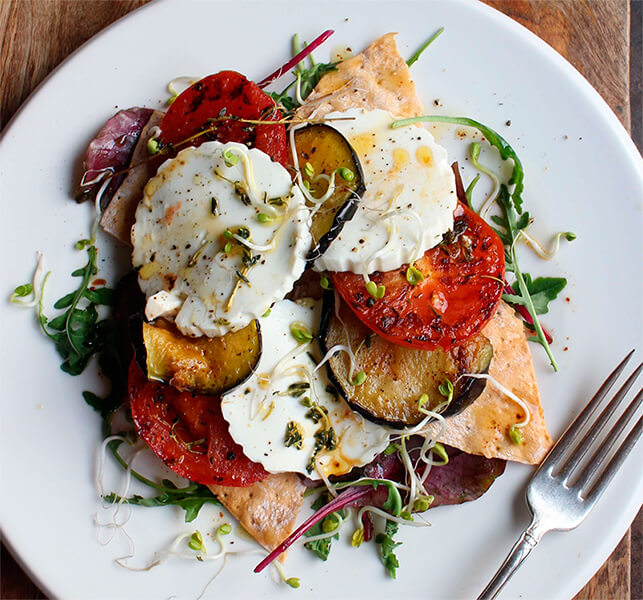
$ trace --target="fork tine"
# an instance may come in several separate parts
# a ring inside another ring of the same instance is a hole
[[[640,390],[609,433],[604,444],[596,450],[589,463],[578,479],[574,486],[582,493],[587,484],[596,472],[604,463],[607,456],[617,441],[618,437],[633,418],[638,408],[643,400],[643,390]]]
[[[564,433],[546,457],[541,465],[540,470],[552,468],[562,455],[569,448],[577,433],[586,423],[591,417],[599,404],[611,388],[622,372],[635,350],[631,350],[605,381],[585,408],[576,418]]]
[[[614,456],[589,494],[586,498],[587,505],[591,508],[601,495],[623,463],[643,432],[643,418],[642,416],[629,434],[622,445]]]
[[[627,380],[604,409],[578,445],[574,449],[572,454],[562,468],[556,475],[566,482],[573,471],[582,459],[608,422],[638,377],[643,367],[643,362]]]

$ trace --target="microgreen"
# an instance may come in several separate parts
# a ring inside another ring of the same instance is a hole
[[[231,148],[227,148],[222,154],[224,162],[227,167],[231,167],[235,165],[239,162],[239,156],[234,152],[233,152]]]
[[[437,441],[431,449],[432,452],[436,454],[440,458],[444,461],[440,464],[444,465],[448,464],[449,458],[445,448],[443,444]]]
[[[269,94],[278,105],[282,108],[285,115],[292,114],[301,104],[300,100],[304,100],[308,97],[324,74],[331,71],[336,70],[336,63],[316,63],[312,58],[312,54],[309,52],[310,67],[306,68],[304,60],[299,61],[293,74],[298,78],[289,84],[285,89],[278,93],[271,93]],[[297,85],[297,92],[293,94],[293,86]],[[301,53],[293,52],[296,55]]]
[[[413,512],[425,512],[430,507],[434,500],[434,496],[430,495],[426,496],[421,496],[416,499],[413,504]]]
[[[380,299],[384,297],[386,290],[385,285],[377,285],[375,281],[370,281],[365,285],[366,289],[370,296],[374,299]]]
[[[480,174],[476,174],[473,180],[470,182],[465,191],[465,196],[468,205],[470,209],[474,210],[472,203],[472,196],[474,189],[476,185],[480,179]]]
[[[446,28],[441,27],[426,41],[422,44],[418,50],[407,60],[407,66],[410,68],[420,57],[423,52],[444,32]]]
[[[259,223],[264,224],[268,224],[274,221],[274,217],[265,213],[258,213],[257,215],[257,219]]]
[[[355,173],[350,169],[346,167],[343,167],[338,170],[339,174],[344,180],[348,182],[352,182],[355,178]]]
[[[300,344],[304,344],[309,342],[314,338],[313,334],[307,326],[300,322],[293,322],[290,326],[290,331],[293,338]]]
[[[409,284],[415,286],[424,281],[424,276],[419,269],[418,269],[412,264],[410,264],[406,272],[406,278]]]
[[[300,584],[300,579],[296,577],[290,577],[285,580],[285,583],[290,587],[294,589],[296,589],[300,587],[301,583]]]
[[[147,150],[149,155],[154,155],[158,153],[160,149],[160,145],[157,139],[153,138],[151,138],[147,141],[146,148]]]
[[[322,289],[327,290],[332,290],[333,288],[331,283],[328,277],[324,276],[322,276],[320,280],[320,285]]]
[[[364,534],[365,532],[364,527],[359,527],[361,528],[356,529],[353,534],[351,538],[351,545],[354,547],[360,547],[364,540]]]
[[[351,382],[352,386],[358,386],[362,385],[365,381],[367,377],[365,372],[363,371],[359,371],[353,378]]]
[[[380,544],[380,553],[381,559],[388,573],[392,578],[396,578],[396,570],[399,566],[399,562],[394,552],[395,548],[402,544],[399,542],[395,542],[393,536],[398,532],[398,524],[395,522],[387,520],[384,533],[378,534],[375,539],[375,543]]]
[[[13,303],[16,298],[23,298],[27,296],[33,292],[33,286],[30,282],[26,284],[20,285],[16,287],[9,300]]]
[[[384,455],[388,456],[394,454],[398,449],[398,445],[393,442],[391,442],[384,451]]]
[[[523,442],[523,435],[519,428],[518,429],[515,425],[510,427],[509,432],[509,436],[513,444],[517,445],[521,445]]]
[[[201,532],[197,529],[190,537],[188,543],[188,547],[196,552],[201,552],[206,554],[207,552]]]
[[[449,403],[452,401],[454,393],[454,388],[453,384],[450,379],[446,378],[438,387],[440,394],[446,398],[446,402]]]

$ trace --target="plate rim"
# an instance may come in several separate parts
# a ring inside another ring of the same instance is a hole
[[[502,23],[502,28],[512,28],[519,32],[522,40],[528,42],[537,49],[540,56],[545,58],[568,78],[583,90],[583,94],[611,124],[613,133],[618,136],[619,146],[626,150],[625,154],[631,162],[633,169],[643,182],[643,159],[627,131],[614,112],[602,97],[573,65],[543,40],[524,26],[498,10],[479,1],[457,0],[458,4],[486,13],[494,19]],[[46,76],[21,104],[0,132],[0,146],[9,137],[16,125],[22,121],[33,99],[43,91],[54,77],[88,47],[128,19],[147,9],[151,10],[158,6],[176,3],[176,0],[153,0],[122,16],[83,43],[52,70]],[[54,596],[46,584],[31,567],[27,559],[16,551],[10,537],[7,536],[1,523],[4,518],[0,514],[0,535],[5,546],[16,561],[46,595]],[[577,575],[571,579],[575,582],[576,592],[584,586],[607,559],[629,527],[629,525],[622,531],[613,528],[610,532],[610,543],[605,545],[611,548],[602,559],[591,560],[592,572],[588,577]],[[630,522],[636,515],[639,509],[635,508],[637,501],[633,497],[627,514],[633,513]],[[430,0],[434,2],[446,4],[445,0]],[[314,0],[304,0],[310,4]],[[419,4],[419,0],[410,0]],[[219,3],[224,0],[214,0]]]

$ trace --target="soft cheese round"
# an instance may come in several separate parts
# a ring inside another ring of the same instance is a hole
[[[182,150],[174,159],[166,161],[148,183],[136,212],[136,221],[132,229],[133,265],[139,269],[139,285],[147,296],[146,315],[150,320],[160,316],[174,319],[179,330],[186,335],[215,337],[243,327],[263,313],[290,290],[305,268],[305,257],[311,243],[309,228],[310,214],[300,190],[294,186],[286,169],[261,151],[232,142],[224,144],[215,141]],[[243,240],[245,231],[250,236]]]
[[[263,343],[263,352],[256,372],[245,384],[223,396],[221,405],[223,416],[230,426],[230,434],[251,460],[261,463],[268,472],[296,472],[304,474],[313,479],[320,479],[320,473],[309,469],[315,446],[315,434],[329,424],[322,419],[314,421],[316,410],[311,411],[311,403],[326,410],[328,420],[334,431],[337,442],[335,450],[323,450],[316,455],[317,467],[327,476],[348,473],[353,467],[366,465],[389,445],[388,429],[367,420],[352,410],[340,396],[333,394],[324,367],[315,371],[316,363],[309,354],[315,352],[314,343],[299,344],[291,332],[291,325],[304,326],[314,334],[320,317],[321,302],[308,301],[299,304],[285,299],[273,306],[269,315],[260,319]],[[289,424],[301,437],[300,443],[287,444]]]
[[[448,162],[446,150],[435,142],[430,132],[422,127],[390,128],[396,117],[383,110],[352,109],[346,112],[327,114],[328,124],[340,131],[354,148],[361,162],[366,189],[354,217],[345,224],[340,234],[314,265],[318,270],[343,271],[366,274],[376,271],[390,271],[419,258],[427,250],[437,245],[445,232],[453,226],[453,212],[457,204],[454,175]],[[340,116],[343,120],[331,120]]]

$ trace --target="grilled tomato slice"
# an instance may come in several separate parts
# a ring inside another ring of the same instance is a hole
[[[243,143],[261,150],[267,154],[274,160],[286,166],[287,160],[286,135],[284,123],[268,124],[247,123],[233,119],[234,117],[250,120],[279,121],[283,116],[276,108],[275,102],[254,83],[235,71],[223,71],[206,77],[195,83],[176,98],[167,111],[160,124],[161,131],[160,140],[164,145],[174,145],[178,147],[185,145],[197,146],[206,141],[216,140],[223,143],[231,141]],[[200,132],[209,129],[213,130],[188,142],[187,140]],[[232,119],[216,120],[220,117],[232,117]]]
[[[378,300],[370,296],[361,275],[348,272],[332,273],[331,277],[335,288],[364,324],[380,336],[396,344],[428,350],[432,350],[439,346],[445,349],[461,344],[480,330],[494,314],[502,295],[505,262],[503,245],[499,237],[486,222],[466,206],[459,204],[454,213],[454,226],[439,245],[429,250],[412,265],[417,271],[409,271],[409,264],[393,271],[372,273],[369,278],[378,286],[385,286],[384,296]]]
[[[215,484],[243,487],[264,479],[268,474],[260,464],[255,463],[245,456],[241,448],[230,436],[227,424],[222,417],[219,398],[183,392],[163,383],[148,380],[134,359],[130,364],[128,383],[129,402],[133,421],[138,434],[173,472],[194,482],[206,485]]]

